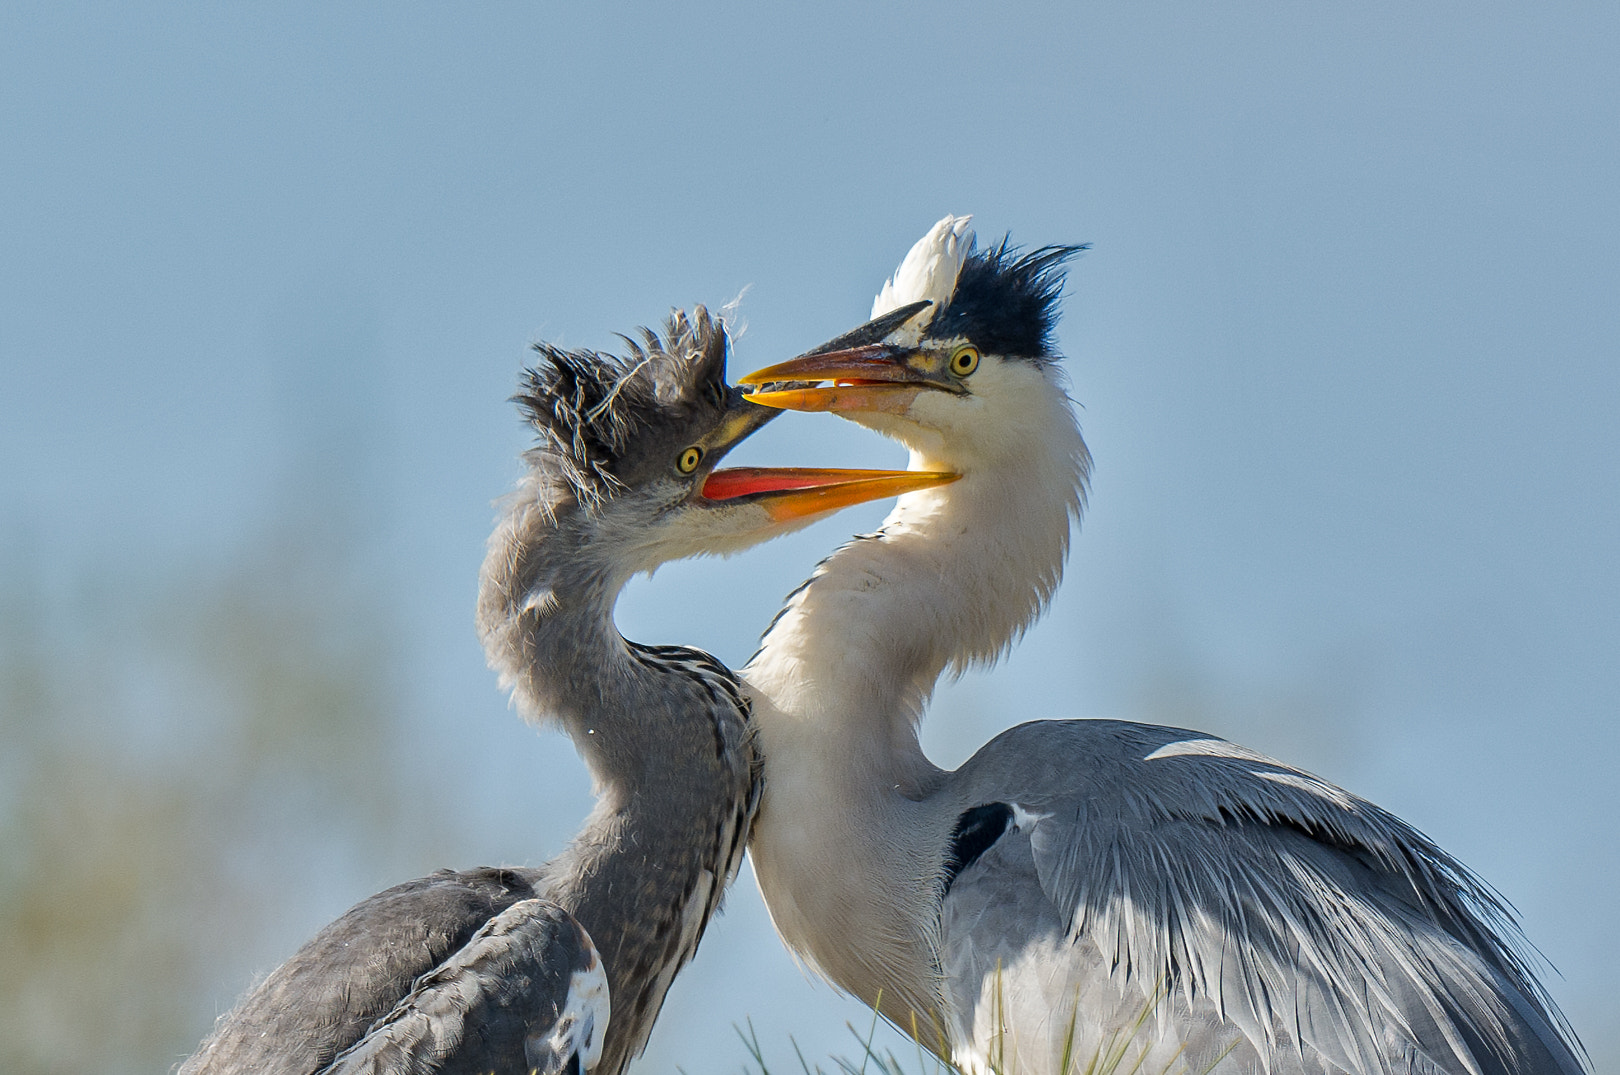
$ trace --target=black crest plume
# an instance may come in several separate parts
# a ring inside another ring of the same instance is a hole
[[[1052,337],[1057,318],[1057,308],[1065,277],[1063,266],[1071,258],[1089,247],[1082,245],[1045,246],[1025,254],[1004,238],[998,247],[971,253],[963,265],[950,301],[929,326],[926,335],[939,338],[966,336],[986,353],[1042,360],[1057,358]]]
[[[565,350],[543,342],[533,345],[541,360],[522,376],[519,394],[512,397],[540,435],[540,444],[525,457],[542,474],[562,480],[582,506],[598,503],[622,485],[616,473],[619,463],[639,433],[654,424],[681,420],[697,405],[723,406],[726,397],[725,368],[728,342],[724,322],[698,305],[690,317],[683,311],[672,311],[660,333],[642,327],[638,339],[622,336],[627,346],[623,357],[589,350]]]

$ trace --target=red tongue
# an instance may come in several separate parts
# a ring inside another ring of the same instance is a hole
[[[725,500],[754,493],[811,488],[829,484],[826,474],[796,472],[777,468],[743,467],[715,471],[707,478],[701,494],[708,500]]]

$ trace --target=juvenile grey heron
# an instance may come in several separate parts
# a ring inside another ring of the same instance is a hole
[[[941,673],[997,660],[1042,611],[1059,582],[1071,532],[1084,503],[1089,461],[1051,344],[1064,262],[1077,247],[976,250],[967,219],[945,218],[916,245],[878,297],[874,313],[909,318],[880,342],[811,355],[743,378],[768,387],[752,399],[781,408],[833,411],[905,442],[915,469],[959,473],[957,482],[902,497],[879,531],[839,549],[792,595],[743,673],[752,690],[767,782],[751,848],[760,885],[781,937],[826,976],[971,1073],[1066,1075],[1071,1072],[1577,1074],[1579,1045],[1527,964],[1509,908],[1459,862],[1395,816],[1315,776],[1204,733],[1114,721],[1036,721],[1004,731],[955,772],[935,768],[918,745],[918,721]]]
[[[936,483],[941,477],[908,472],[714,468],[718,460],[768,419],[724,382],[727,341],[723,325],[699,308],[694,316],[672,315],[662,337],[647,331],[624,358],[544,346],[517,399],[540,436],[518,490],[506,500],[482,570],[477,622],[490,663],[529,721],[558,726],[571,737],[591,772],[599,799],[583,830],[561,856],[538,868],[442,871],[372,896],[321,931],[222,1020],[181,1073],[617,1073],[643,1048],[671,980],[692,955],[740,861],[760,790],[747,701],[737,677],[703,650],[629,643],[614,628],[613,605],[628,579],[674,558],[742,549],[842,506]]]

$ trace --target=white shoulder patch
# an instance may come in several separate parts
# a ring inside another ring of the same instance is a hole
[[[1051,813],[1038,813],[1030,811],[1017,803],[1008,803],[1012,811],[1012,828],[1026,832],[1031,831],[1036,824],[1053,816]]]
[[[1182,756],[1205,756],[1277,764],[1273,759],[1254,750],[1220,739],[1209,738],[1184,740],[1166,744],[1145,756],[1143,760],[1154,760]]]
[[[546,1041],[546,1045],[557,1058],[564,1058],[575,1055],[579,1057],[581,1071],[591,1071],[600,1060],[611,1013],[610,992],[603,962],[584,929],[580,926],[580,933],[587,946],[588,962],[571,976],[567,995],[563,1008]]]
[[[1356,809],[1356,800],[1351,794],[1336,786],[1305,773],[1257,771],[1252,774],[1258,778],[1289,787],[1319,799],[1329,802],[1340,810],[1349,811]]]
[[[961,268],[974,244],[974,234],[970,228],[971,216],[953,216],[947,215],[913,246],[891,279],[884,284],[874,302],[871,316],[875,318],[913,302],[929,299],[936,305],[918,316],[914,323],[920,327],[926,325],[936,311],[947,303],[954,291]]]

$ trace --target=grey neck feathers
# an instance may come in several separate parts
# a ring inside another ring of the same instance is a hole
[[[687,669],[647,661],[620,635],[613,622],[613,608],[629,574],[613,546],[619,538],[565,494],[548,491],[531,475],[508,503],[490,542],[481,577],[478,624],[488,659],[525,718],[539,725],[556,724],[576,743],[604,797],[622,796],[637,788],[699,801],[714,795],[689,776],[688,750],[714,758],[713,731],[717,709],[725,709]]]
[[[605,956],[614,1012],[602,1068],[611,1072],[640,1049],[671,979],[698,939],[685,923],[705,909],[692,901],[714,901],[736,866],[747,829],[754,804],[755,765],[744,712],[735,702],[736,692],[713,689],[702,675],[724,676],[724,669],[696,672],[676,661],[653,659],[623,639],[612,622],[613,606],[624,583],[593,519],[565,494],[551,495],[532,474],[508,502],[490,543],[482,574],[477,622],[489,661],[527,720],[558,725],[571,737],[591,771],[598,794],[596,808],[568,850],[541,869],[544,891],[578,917]]]
[[[526,719],[540,725],[557,724],[573,739],[599,784],[611,787],[635,750],[635,737],[621,706],[608,705],[630,686],[635,673],[628,646],[613,624],[613,609],[624,581],[592,546],[591,518],[570,496],[531,474],[503,506],[503,515],[491,537],[481,577],[477,624],[490,666],[499,673],[502,688],[513,692],[515,705]]]

